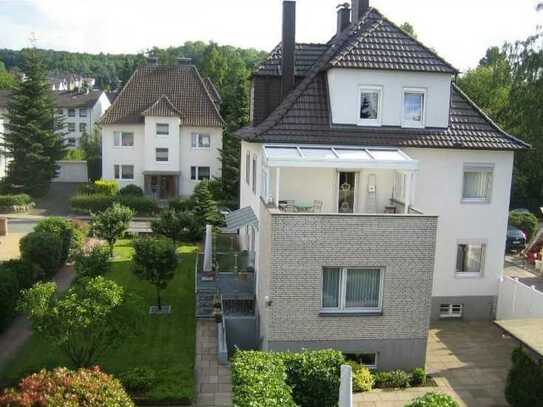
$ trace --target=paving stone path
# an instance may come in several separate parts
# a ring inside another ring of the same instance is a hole
[[[4,368],[7,362],[11,359],[30,337],[32,335],[31,324],[26,318],[19,316],[14,321],[10,327],[4,333],[0,335],[0,371]],[[57,285],[57,292],[60,294],[66,291],[71,284],[75,276],[72,266],[66,266],[56,274],[53,280]]]
[[[196,350],[196,359],[195,363],[196,371],[196,377],[197,407],[205,407],[232,406],[232,395],[231,372],[229,367],[220,365],[217,358],[217,325],[215,321],[201,320],[197,320],[197,327]]]

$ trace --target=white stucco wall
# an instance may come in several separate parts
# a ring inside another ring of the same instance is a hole
[[[107,125],[102,128],[103,179],[114,179],[114,164],[134,165],[135,180],[131,181],[118,180],[122,186],[134,184],[144,188],[144,171],[171,171],[180,172],[179,194],[183,196],[190,196],[198,181],[191,181],[191,166],[205,166],[210,167],[211,177],[220,177],[221,173],[220,150],[222,146],[222,128],[214,128],[179,127],[179,119],[147,117],[145,125]],[[113,147],[113,134],[117,131],[134,132],[134,147]],[[210,149],[193,149],[191,139],[192,133],[210,134]],[[170,136],[156,136],[156,123],[170,123]],[[169,148],[169,162],[156,162],[156,148]]]
[[[502,152],[461,150],[413,149],[403,150],[413,158],[419,160],[419,171],[417,175],[416,192],[414,206],[421,210],[426,214],[439,215],[439,221],[436,252],[436,267],[434,277],[433,296],[474,296],[497,295],[498,279],[503,271],[503,266],[514,155],[512,152]],[[461,203],[464,164],[494,164],[492,194],[490,203]],[[474,278],[460,278],[455,276],[456,258],[456,247],[459,240],[484,240],[487,244],[485,264],[482,276]]]
[[[375,86],[382,87],[382,126],[401,126],[403,93],[405,88],[421,88],[426,90],[426,127],[448,127],[449,116],[451,76],[448,74],[387,71],[351,69],[330,69],[328,75],[332,120],[334,124],[357,124],[359,119],[360,99],[360,87],[367,86]]]
[[[3,140],[3,134],[5,130],[4,124],[6,119],[4,118],[4,114],[6,114],[8,110],[4,109],[0,109],[0,179],[2,179],[6,176],[8,163],[8,160],[4,153],[4,149],[1,145]]]

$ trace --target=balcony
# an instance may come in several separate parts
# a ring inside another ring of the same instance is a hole
[[[368,214],[421,214],[418,210],[414,209],[416,176],[419,163],[400,150],[396,149],[349,147],[336,147],[286,146],[268,145],[263,147],[264,156],[261,197],[269,206],[282,212],[297,213]]]

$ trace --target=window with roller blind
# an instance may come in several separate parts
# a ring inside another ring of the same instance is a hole
[[[382,304],[384,271],[380,269],[358,268],[338,268],[328,267],[323,269],[322,276],[322,300],[321,311],[334,313],[339,312],[367,313],[382,312]]]

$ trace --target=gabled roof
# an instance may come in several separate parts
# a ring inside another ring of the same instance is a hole
[[[331,122],[330,103],[326,71],[336,65],[356,60],[360,69],[365,67],[361,43],[374,44],[377,38],[393,38],[382,33],[390,29],[397,34],[393,25],[374,9],[370,9],[354,28],[348,29],[332,40],[326,50],[307,72],[303,80],[299,84],[263,122],[256,126],[243,128],[236,134],[245,141],[268,143],[330,144],[345,145],[444,148],[498,150],[519,150],[529,148],[529,145],[503,131],[470,100],[455,84],[451,84],[451,102],[448,128],[434,128],[414,129],[397,126],[367,127],[352,125],[336,125]],[[410,53],[405,52],[405,56],[411,55],[409,61],[404,61],[404,68],[417,66],[421,71],[425,69],[429,72],[456,72],[453,68],[431,51],[417,48],[423,46],[411,38]],[[379,69],[392,69],[396,62],[384,55]],[[384,54],[390,45],[398,58],[400,48],[394,46],[395,39],[388,46],[384,40],[379,47],[383,47]],[[371,44],[367,49],[373,50],[376,56],[380,51]],[[416,52],[421,52],[424,57],[415,58]],[[405,38],[409,38],[408,34],[404,33]]]
[[[222,127],[224,123],[218,108],[195,66],[189,65],[178,65],[174,66],[156,65],[147,65],[137,69],[118,95],[111,106],[100,120],[101,124],[133,124],[143,123],[144,119],[143,113],[156,103],[161,102],[155,108],[165,108],[165,101],[159,101],[163,96],[167,98],[175,111],[182,112],[184,125],[203,127]],[[171,108],[167,108],[165,112],[171,113]]]
[[[205,85],[214,102],[218,105],[222,104],[223,101],[221,96],[217,89],[212,80],[209,77],[205,79]]]
[[[104,92],[101,90],[92,90],[87,93],[76,91],[59,91],[53,92],[57,108],[74,108],[85,107],[89,108],[93,107]]]
[[[351,28],[351,35],[342,43],[338,45],[339,50],[330,63],[330,67],[406,71],[435,72],[455,74],[459,71],[442,58],[434,51],[424,45],[389,20],[376,9],[370,7],[362,22]]]
[[[315,63],[329,47],[327,44],[296,43],[295,52],[295,62],[296,60],[295,73],[298,76],[304,76]],[[275,47],[268,56],[261,64],[257,66],[253,74],[255,76],[280,76],[282,73],[282,45],[281,43]]]
[[[170,117],[177,117],[182,118],[183,114],[178,110],[175,107],[165,94],[158,98],[156,102],[152,104],[149,108],[142,112],[143,116]]]

